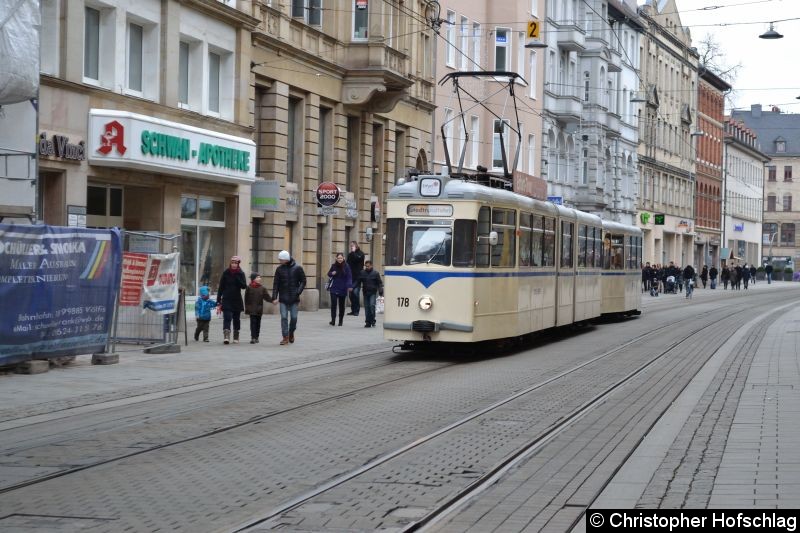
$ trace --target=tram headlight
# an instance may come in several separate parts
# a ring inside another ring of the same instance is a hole
[[[433,305],[433,301],[431,297],[427,295],[423,295],[419,300],[418,304],[420,309],[424,311],[431,309]]]

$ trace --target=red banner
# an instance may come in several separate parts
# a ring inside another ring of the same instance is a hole
[[[124,252],[122,262],[122,276],[119,306],[132,306],[139,307],[141,303],[146,267],[148,259],[148,254],[140,253]]]

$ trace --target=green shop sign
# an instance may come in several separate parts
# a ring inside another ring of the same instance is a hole
[[[201,142],[198,149],[192,149],[190,139],[147,130],[143,130],[141,134],[141,150],[143,155],[166,158],[181,161],[188,161],[194,158],[199,165],[210,165],[214,167],[246,172],[250,170],[250,152],[208,143]]]

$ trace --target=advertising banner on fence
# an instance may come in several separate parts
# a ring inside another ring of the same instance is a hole
[[[171,314],[177,311],[179,293],[178,284],[179,252],[168,254],[149,254],[146,266],[146,277],[144,285],[144,295],[143,308],[151,310],[160,314]]]
[[[121,289],[119,301],[119,305],[123,307],[141,307],[145,273],[147,270],[148,254],[144,253],[127,252],[123,252],[122,261],[122,266]]]
[[[0,224],[0,355],[0,364],[10,364],[35,358],[46,358],[99,352],[104,348],[112,321],[115,293],[119,289],[121,264],[121,241],[119,231],[37,225]]]

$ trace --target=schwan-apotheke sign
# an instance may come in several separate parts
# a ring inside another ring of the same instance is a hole
[[[255,143],[251,140],[124,111],[91,109],[89,113],[89,126],[87,156],[90,164],[95,165],[129,168],[228,183],[252,183],[255,179]]]

